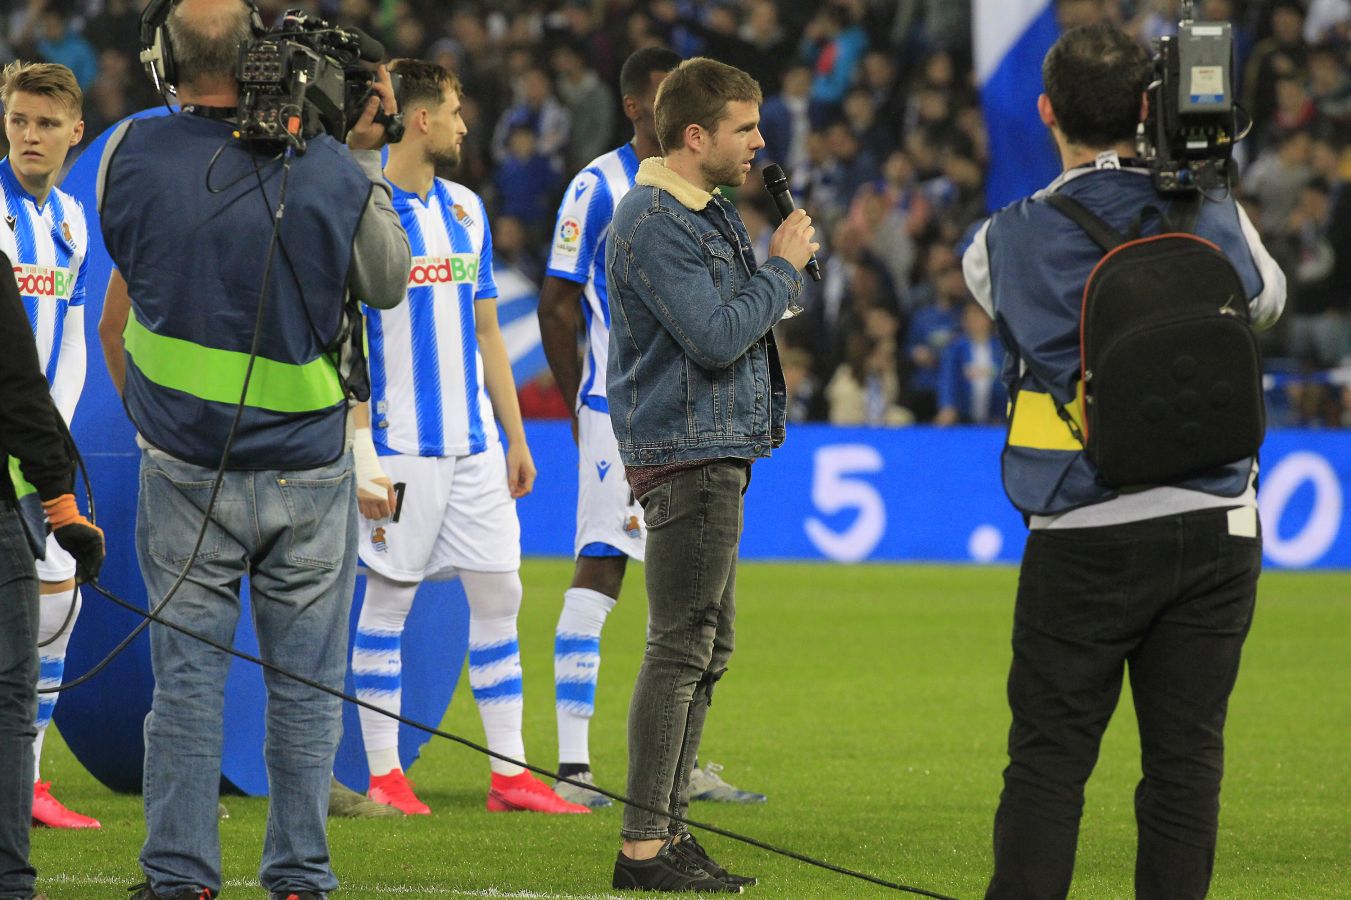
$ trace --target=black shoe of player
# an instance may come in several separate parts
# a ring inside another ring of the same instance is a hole
[[[755,877],[732,874],[712,859],[704,848],[698,843],[693,834],[687,832],[673,846],[673,851],[699,866],[715,878],[732,885],[752,886],[758,884]]]
[[[741,884],[732,884],[714,877],[699,865],[691,861],[688,854],[678,852],[668,838],[655,857],[645,860],[632,860],[620,852],[616,861],[612,883],[613,888],[619,890],[648,890],[662,892],[742,893]]]

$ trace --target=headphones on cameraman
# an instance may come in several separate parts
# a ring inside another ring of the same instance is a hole
[[[172,10],[182,0],[149,0],[139,18],[138,33],[141,47],[139,58],[160,94],[175,91],[178,75],[171,42],[167,27],[167,20]],[[239,0],[249,8],[251,30],[254,37],[260,37],[267,31],[260,12],[254,0]]]

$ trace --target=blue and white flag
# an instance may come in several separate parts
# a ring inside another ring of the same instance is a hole
[[[1045,55],[1059,35],[1053,0],[973,0],[973,34],[977,73],[990,143],[990,163],[986,185],[988,207],[992,212],[1045,186],[1059,174],[1060,165],[1052,137],[1040,121],[1035,104],[1043,88],[1041,68]]]
[[[520,388],[547,368],[537,317],[539,287],[514,267],[497,265],[493,269],[499,292],[497,306],[499,321],[508,353],[516,386]]]

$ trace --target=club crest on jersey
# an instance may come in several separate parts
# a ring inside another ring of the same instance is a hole
[[[459,253],[444,257],[414,257],[408,283],[410,287],[421,287],[448,284],[476,284],[478,279],[479,257],[472,253]]]
[[[456,221],[466,228],[474,226],[474,220],[468,213],[461,204],[457,203],[452,205],[452,212]]]
[[[642,535],[641,523],[636,515],[630,515],[625,520],[623,529],[627,536],[634,539],[640,538]]]
[[[66,243],[69,245],[73,244],[73,239],[71,230],[67,221],[61,221],[61,229],[62,235]]]
[[[555,247],[557,252],[573,255],[579,254],[581,231],[581,223],[575,218],[570,216],[565,218],[560,222]]]
[[[72,296],[76,277],[76,273],[73,269],[25,264],[13,265],[13,271],[20,295],[52,300],[69,300]]]
[[[381,526],[377,526],[372,530],[371,537],[371,542],[373,547],[377,552],[384,553],[388,552],[388,547],[385,529]]]

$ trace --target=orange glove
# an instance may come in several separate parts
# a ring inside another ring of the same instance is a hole
[[[76,564],[76,577],[79,582],[86,583],[96,579],[105,556],[104,533],[80,513],[73,494],[67,493],[42,503],[53,534],[59,545],[74,557]]]

